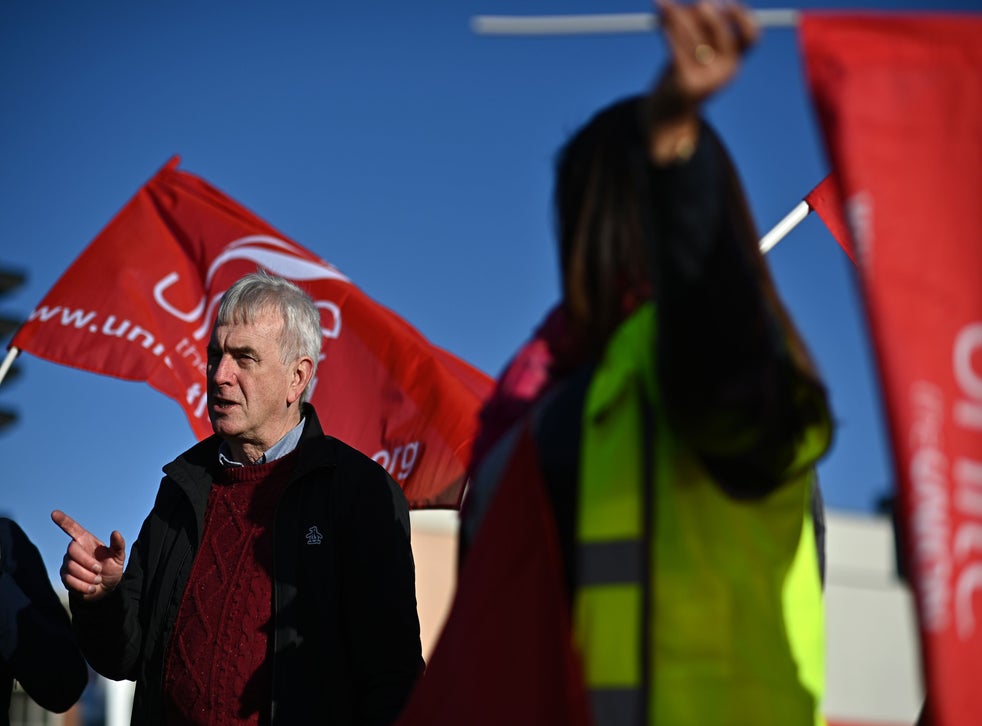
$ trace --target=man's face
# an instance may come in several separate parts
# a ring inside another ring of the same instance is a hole
[[[298,407],[288,405],[295,403],[302,391],[303,377],[295,363],[282,363],[280,351],[280,335],[283,319],[274,311],[264,311],[250,324],[221,325],[214,328],[208,349],[208,411],[214,431],[227,441],[236,457],[244,455],[250,460],[254,460],[277,441],[299,421]]]

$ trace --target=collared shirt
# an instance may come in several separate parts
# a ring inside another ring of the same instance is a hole
[[[256,462],[252,462],[247,465],[258,465],[274,461],[292,452],[297,446],[301,437],[305,421],[303,417],[300,422],[262,455]],[[219,462],[221,466],[245,466],[248,464],[229,459],[230,449],[226,442],[222,441],[219,448]]]

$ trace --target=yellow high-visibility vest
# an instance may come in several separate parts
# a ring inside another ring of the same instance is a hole
[[[726,496],[666,423],[654,374],[655,309],[649,304],[630,317],[613,336],[588,390],[584,411],[577,532],[578,586],[574,599],[574,629],[598,726],[653,724],[672,726],[784,726],[824,724],[820,709],[824,686],[824,614],[815,540],[809,505],[814,476],[810,472],[786,482],[765,498],[743,501]],[[829,433],[827,424],[807,433],[797,452],[797,463],[812,462],[826,449]]]

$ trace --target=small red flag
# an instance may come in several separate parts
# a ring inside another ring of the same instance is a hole
[[[368,298],[339,270],[291,240],[202,179],[178,169],[176,156],[142,187],[53,286],[12,340],[10,345],[55,362],[129,380],[143,380],[181,405],[197,437],[212,433],[206,410],[205,378],[206,348],[218,299],[233,281],[260,267],[298,283],[311,294],[322,313],[323,351],[311,398],[327,431],[377,460],[400,482],[412,507],[458,507],[478,411],[494,382],[487,375],[425,340],[422,335],[393,312]]]
[[[937,726],[966,726],[979,723],[982,707],[982,541],[982,223],[979,207],[982,189],[982,15],[805,14],[800,28],[808,79],[859,254],[859,272],[888,415],[906,555],[916,599],[931,722]]]
[[[837,242],[853,263],[857,262],[855,252],[849,230],[842,213],[843,208],[841,194],[834,174],[829,174],[814,188],[805,197],[805,201],[812,210],[816,212]]]

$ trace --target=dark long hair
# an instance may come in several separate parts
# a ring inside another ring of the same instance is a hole
[[[636,304],[655,295],[658,278],[655,267],[655,202],[650,182],[650,163],[647,136],[649,108],[645,96],[632,96],[617,101],[600,110],[565,143],[556,157],[554,208],[564,303],[578,343],[591,355],[598,357],[611,334]],[[729,234],[738,238],[740,249],[730,251],[752,267],[765,303],[782,329],[789,352],[799,369],[815,377],[814,365],[799,334],[780,301],[769,270],[757,247],[758,235],[736,168],[721,142],[706,125],[701,132],[712,135],[722,154],[722,224],[730,226]]]
[[[561,148],[557,158],[554,197],[555,214],[564,300],[575,332],[593,353],[597,353],[624,316],[625,295],[642,294],[650,285],[650,264],[645,240],[648,226],[646,204],[646,153],[643,135],[643,102],[641,97],[631,97],[617,102],[599,111]]]

